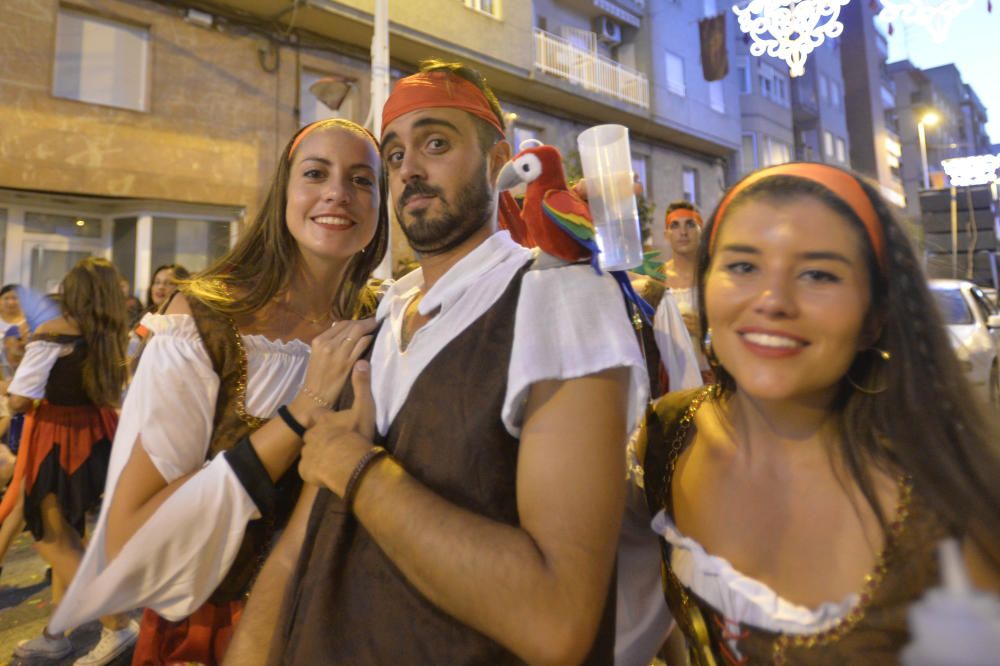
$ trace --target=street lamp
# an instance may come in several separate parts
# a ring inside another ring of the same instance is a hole
[[[917,126],[919,143],[921,159],[921,163],[924,189],[929,189],[929,179],[925,127],[936,125],[941,119],[940,115],[935,111],[926,111],[918,121]]]

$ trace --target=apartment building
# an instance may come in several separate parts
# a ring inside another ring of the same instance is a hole
[[[96,253],[114,260],[140,293],[157,264],[178,262],[196,271],[224,252],[260,204],[282,146],[299,125],[333,114],[363,122],[370,120],[372,0],[131,0],[10,0],[1,11],[0,54],[5,72],[0,88],[0,236],[4,241],[3,279],[49,289],[78,257]],[[725,9],[708,0],[646,3],[642,0],[429,0],[390,3],[391,78],[414,72],[423,58],[461,59],[485,73],[511,120],[510,138],[515,146],[529,136],[559,146],[572,166],[577,133],[597,123],[623,123],[631,128],[634,164],[659,227],[653,230],[654,243],[662,240],[662,217],[668,202],[683,196],[711,209],[720,197],[741,140],[736,77],[708,83],[701,74],[697,20]],[[410,256],[400,234],[393,234],[394,263]],[[334,82],[339,93],[333,101],[317,82]]]
[[[923,157],[926,157],[927,182],[931,188],[941,188],[947,186],[947,178],[941,166],[941,160],[967,154],[958,145],[963,142],[963,116],[961,106],[926,73],[906,59],[887,65],[896,88],[896,102],[895,113],[902,149],[900,173],[906,196],[907,212],[914,220],[920,220],[921,214],[918,192],[924,188],[924,170]],[[923,125],[924,143],[921,147],[920,129]],[[934,113],[935,123],[929,120],[929,112]]]
[[[844,96],[848,134],[850,138],[849,152],[851,167],[878,183],[884,198],[902,210],[906,205],[901,170],[902,149],[897,125],[895,84],[887,66],[888,46],[886,37],[876,25],[875,18],[881,8],[880,4],[854,2],[841,9],[841,18],[846,28],[840,39],[840,52],[844,82]]]
[[[769,57],[758,57],[750,55],[748,43],[743,34],[737,30],[732,38],[737,84],[740,95],[741,139],[739,174],[744,175],[758,168],[793,161],[795,157],[795,137],[792,108],[792,84],[787,65],[782,61]]]
[[[847,128],[844,91],[844,78],[841,67],[840,52],[842,47],[839,39],[828,39],[810,54],[805,64],[805,72],[802,76],[791,79],[793,125],[795,140],[795,158],[799,160],[821,162],[850,167],[849,139]]]

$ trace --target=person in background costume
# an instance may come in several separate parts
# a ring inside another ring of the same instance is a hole
[[[397,84],[383,111],[382,148],[395,213],[422,266],[392,285],[379,307],[380,327],[369,362],[358,362],[339,412],[328,414],[307,433],[300,471],[322,487],[312,505],[303,497],[292,521],[261,573],[227,662],[458,664],[545,662],[606,663],[612,659],[615,537],[622,511],[624,443],[630,423],[645,402],[645,372],[621,293],[611,276],[598,276],[588,264],[535,263],[535,254],[496,231],[496,176],[510,155],[499,105],[479,74],[464,66],[433,62]]]
[[[349,121],[329,118],[304,127],[285,146],[267,198],[256,219],[233,249],[205,272],[184,283],[163,314],[147,314],[142,324],[152,331],[126,399],[108,477],[108,494],[80,573],[51,621],[54,627],[69,628],[109,609],[146,607],[133,664],[220,663],[241,613],[247,590],[275,530],[280,529],[298,495],[301,482],[295,469],[303,433],[337,396],[351,366],[370,343],[374,321],[354,319],[373,313],[375,294],[367,286],[369,275],[385,253],[388,229],[377,141],[366,130]]]
[[[848,171],[824,164],[793,163],[756,171],[731,188],[714,213],[699,254],[697,281],[706,352],[718,382],[711,387],[664,396],[648,414],[634,449],[653,527],[662,539],[666,599],[689,644],[692,663],[894,664],[908,640],[907,610],[938,577],[936,544],[949,535],[961,539],[973,579],[985,589],[1000,590],[1000,440],[974,401],[954,355],[909,240],[876,189]]]
[[[25,457],[19,492],[23,493],[23,517],[35,539],[38,552],[53,569],[53,600],[56,604],[73,578],[82,557],[85,513],[99,504],[103,491],[111,447],[118,420],[116,411],[125,382],[126,311],[115,268],[105,259],[87,258],[77,263],[61,281],[59,300],[63,315],[38,326],[9,388],[11,408],[22,413],[33,408],[36,400],[41,400],[30,421],[30,431],[24,433],[18,455]],[[103,616],[101,639],[91,652],[74,662],[79,666],[106,664],[136,641],[137,626],[124,615]],[[62,632],[51,633],[47,627],[39,637],[19,644],[14,654],[21,658],[62,658],[72,652],[72,644]]]

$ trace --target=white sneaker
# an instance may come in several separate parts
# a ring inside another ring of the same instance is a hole
[[[109,663],[119,656],[135,643],[138,636],[139,626],[133,619],[125,627],[119,630],[113,630],[103,627],[99,641],[91,651],[74,662],[74,666],[103,666]]]
[[[60,659],[72,653],[72,646],[67,637],[61,636],[54,638],[50,637],[44,633],[30,640],[21,641],[14,650],[14,655],[23,659],[41,658],[52,659]]]

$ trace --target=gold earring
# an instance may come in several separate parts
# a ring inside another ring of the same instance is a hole
[[[867,395],[877,395],[885,392],[888,388],[888,384],[882,386],[874,389],[864,387],[855,382],[850,375],[850,369],[845,376],[849,384],[856,390]],[[874,347],[862,351],[861,353],[868,352],[873,352],[884,362],[888,362],[891,358],[890,352]]]

